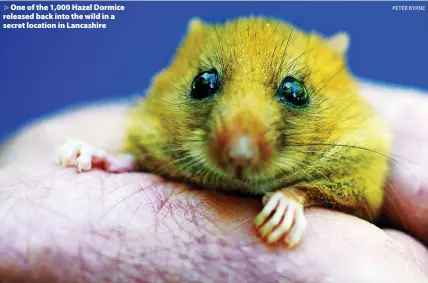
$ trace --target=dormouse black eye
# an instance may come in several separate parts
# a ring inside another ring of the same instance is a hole
[[[212,70],[202,72],[197,75],[192,81],[191,90],[190,96],[195,99],[203,99],[215,94],[219,87],[219,75],[216,69],[210,69]]]
[[[277,91],[277,95],[279,99],[292,106],[301,107],[306,105],[309,101],[309,97],[306,89],[304,85],[300,81],[290,76],[286,76],[282,81]]]

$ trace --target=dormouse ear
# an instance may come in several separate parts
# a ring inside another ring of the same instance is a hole
[[[205,25],[205,24],[200,18],[196,17],[192,18],[191,18],[188,24],[188,32],[190,33],[197,32],[201,32],[203,29]]]
[[[337,33],[328,38],[327,39],[328,44],[337,52],[343,55],[344,54],[346,53],[349,47],[350,43],[350,38],[348,33],[344,32],[337,32]]]

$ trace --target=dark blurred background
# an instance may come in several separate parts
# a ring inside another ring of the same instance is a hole
[[[428,2],[402,2],[204,2],[116,2],[126,6],[125,12],[115,12],[116,20],[109,22],[107,29],[0,29],[0,94],[1,98],[0,125],[0,138],[33,119],[77,103],[113,98],[142,92],[148,85],[153,75],[167,65],[186,30],[188,20],[196,15],[207,21],[222,21],[230,17],[243,16],[251,14],[273,16],[287,20],[303,30],[314,29],[328,36],[343,29],[351,34],[351,45],[348,55],[350,67],[356,75],[378,81],[428,89]],[[393,11],[393,5],[425,5],[425,11]],[[12,12],[3,10],[3,4],[31,4],[27,2],[2,2],[0,14]],[[40,2],[48,6],[51,2]],[[104,2],[111,5],[115,2]],[[84,2],[71,2],[79,4]]]

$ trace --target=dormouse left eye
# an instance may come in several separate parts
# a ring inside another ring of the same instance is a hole
[[[299,107],[305,106],[309,101],[309,96],[307,90],[303,84],[303,83],[291,76],[286,76],[282,81],[277,91],[277,95],[280,100],[292,106]]]
[[[219,88],[220,83],[219,80],[219,75],[216,69],[210,69],[212,70],[205,71],[200,73],[194,78],[192,82],[190,95],[192,98],[200,100],[211,96],[216,93]]]

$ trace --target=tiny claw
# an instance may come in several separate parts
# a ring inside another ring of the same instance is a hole
[[[301,240],[304,232],[307,226],[307,222],[304,216],[303,211],[304,210],[297,210],[295,216],[295,224],[287,236],[284,240],[287,244],[289,248],[291,248],[298,244]]]
[[[267,193],[263,196],[262,201],[262,203],[265,205],[268,201],[273,193]]]

